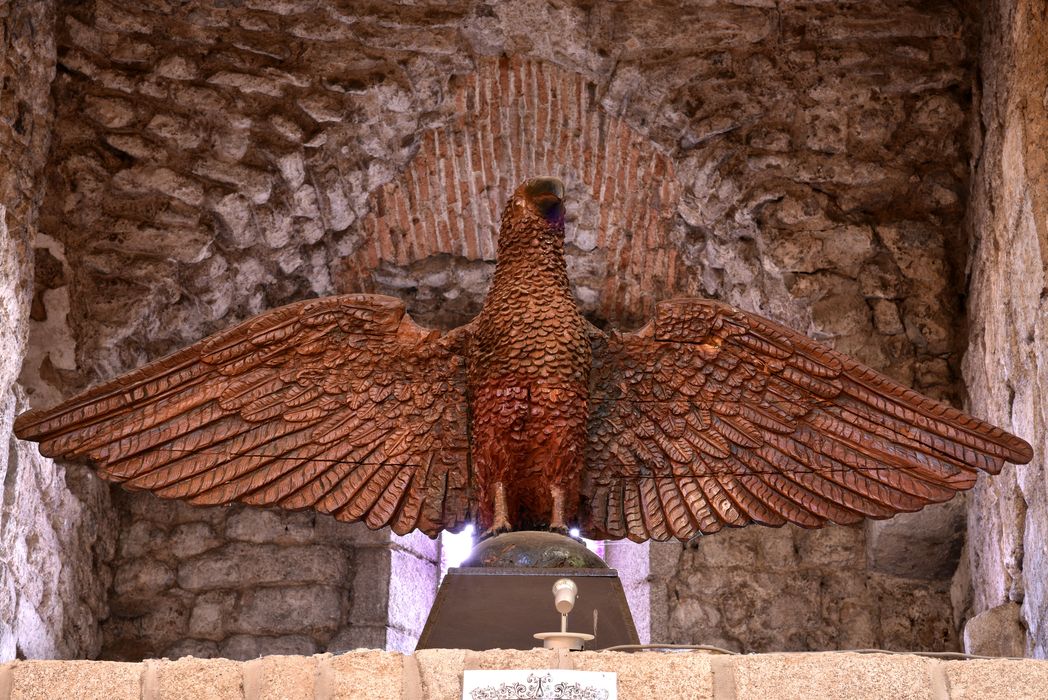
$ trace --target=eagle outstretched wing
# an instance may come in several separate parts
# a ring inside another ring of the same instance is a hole
[[[247,503],[296,509],[311,507],[346,521],[363,520],[371,529],[389,525],[401,535],[417,527],[431,536],[466,520],[468,505],[469,466],[465,361],[459,350],[463,328],[445,336],[414,324],[397,298],[360,294],[309,300],[277,308],[116,379],[89,390],[49,410],[24,413],[14,423],[17,437],[39,441],[42,454],[89,462],[105,478],[135,490],[149,490],[164,498],[181,498],[197,504]]]
[[[583,534],[593,538],[682,539],[752,523],[779,526],[788,522],[808,527],[886,517],[945,500],[975,484],[978,469],[997,474],[1004,462],[1027,463],[1033,455],[1027,442],[942,403],[923,396],[821,344],[769,320],[715,301],[686,299],[658,304],[654,320],[634,334],[595,335],[586,472],[583,485]]]

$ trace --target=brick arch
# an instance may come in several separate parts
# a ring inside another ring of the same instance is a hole
[[[678,288],[678,254],[668,237],[680,192],[673,162],[623,120],[606,113],[595,100],[596,87],[583,76],[543,62],[503,58],[481,60],[477,70],[454,88],[455,116],[446,124],[421,134],[419,151],[405,172],[370,195],[370,213],[360,222],[362,246],[344,262],[341,278],[343,289],[373,290],[372,272],[382,263],[403,266],[441,253],[473,260],[494,260],[499,216],[506,200],[519,181],[536,175],[553,174],[565,180],[569,191],[593,200],[596,221],[579,221],[579,227],[593,229],[582,250],[604,256],[607,273],[600,290],[599,312],[607,318],[647,314],[658,295],[664,297]]]

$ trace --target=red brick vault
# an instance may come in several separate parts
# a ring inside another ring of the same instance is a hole
[[[596,311],[608,319],[647,314],[657,300],[681,291],[682,264],[668,234],[680,193],[672,161],[622,119],[607,113],[599,104],[596,87],[583,76],[542,62],[504,58],[480,60],[478,70],[454,86],[455,115],[448,123],[422,133],[418,153],[400,177],[377,189],[370,198],[370,213],[362,222],[363,244],[345,261],[340,287],[346,290],[374,291],[373,274],[382,262],[402,266],[440,254],[487,262],[494,260],[499,217],[506,199],[520,180],[550,173],[564,179],[569,191],[568,253],[596,257],[595,264],[581,271],[581,282],[594,281]]]

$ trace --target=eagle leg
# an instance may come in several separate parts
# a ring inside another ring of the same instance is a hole
[[[494,511],[492,524],[480,537],[481,540],[501,534],[505,532],[510,532],[513,528],[508,516],[508,508],[504,484],[501,482],[496,482],[494,492]]]
[[[559,486],[552,486],[550,491],[553,502],[549,527],[549,531],[567,535],[569,531],[565,521],[565,491],[563,487]]]

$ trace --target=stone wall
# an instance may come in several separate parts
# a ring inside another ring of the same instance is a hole
[[[399,538],[387,530],[371,531],[362,525],[341,523],[326,515],[247,508],[200,508],[121,493],[117,497],[121,536],[115,563],[109,617],[103,625],[105,658],[121,660],[185,656],[249,659],[266,654],[311,654],[321,651],[337,652],[357,648],[413,649],[437,589],[437,543],[418,533]]]
[[[670,156],[682,192],[663,204],[676,210],[661,229],[699,279],[683,274],[659,292],[707,293],[782,318],[935,395],[954,396],[955,378],[949,361],[959,342],[951,330],[959,302],[951,279],[958,255],[966,176],[963,135],[971,73],[965,18],[953,5],[885,1],[840,5],[810,2],[713,3],[690,17],[671,7],[635,8],[630,4],[521,8],[517,2],[487,6],[463,2],[410,11],[375,7],[350,14],[294,2],[230,7],[200,1],[133,9],[102,0],[66,5],[59,27],[58,113],[45,230],[72,252],[72,326],[80,373],[52,378],[63,391],[124,369],[262,309],[307,295],[333,292],[347,256],[374,245],[373,266],[402,265],[413,254],[379,246],[367,214],[383,213],[378,188],[392,181],[434,137],[426,128],[441,128],[462,111],[459,84],[501,51],[552,63],[588,92],[588,103],[652,140],[625,152],[639,159],[648,147]],[[490,263],[491,247],[442,249],[420,244],[419,255]],[[449,218],[501,205],[496,196],[453,199]],[[620,250],[638,227],[611,217],[604,245]],[[419,280],[387,280],[375,273],[370,283],[414,299]],[[603,187],[607,210],[619,209],[630,194]],[[564,41],[546,45],[533,28],[559,26]],[[488,165],[515,177],[525,172],[509,156]],[[601,213],[582,203],[582,229]],[[604,158],[595,138],[582,160]],[[610,251],[595,245],[582,260],[596,260]],[[467,291],[478,299],[483,283]],[[636,293],[638,308],[651,301]]]
[[[597,324],[637,325],[655,300],[678,292],[716,297],[785,321],[932,395],[956,400],[960,271],[967,172],[965,130],[972,78],[971,25],[956,4],[913,0],[708,2],[692,9],[632,3],[455,2],[412,6],[294,2],[159,2],[135,4],[92,0],[61,3],[57,25],[56,117],[38,245],[33,334],[22,380],[38,405],[152,359],[267,308],[312,295],[368,289],[401,295],[417,320],[448,327],[478,310],[492,266],[489,231],[472,233],[475,246],[451,240],[451,220],[494,221],[501,194],[532,167],[552,168],[568,181],[572,263],[582,305]],[[349,620],[291,628],[238,616],[256,574],[236,564],[281,553],[307,561],[337,548],[347,565],[364,560],[349,533],[338,547],[313,525],[308,543],[246,542],[233,535],[229,512],[185,510],[129,495],[121,509],[121,543],[105,654],[122,657],[170,612],[162,647],[177,649],[176,629],[198,653],[254,652],[262,641],[295,650],[325,649]],[[957,506],[926,511],[901,528],[797,535],[754,531],[746,536],[784,549],[799,537],[798,552],[818,552],[844,539],[852,579],[842,586],[864,611],[886,593],[929,618],[953,621],[941,573],[953,569]],[[727,603],[745,567],[704,568],[703,555],[677,548],[676,579],[658,579],[676,640],[702,642],[722,628],[688,624],[689,599],[667,595],[699,577]],[[848,642],[830,632],[841,611],[811,606],[812,633],[740,631],[734,641],[743,649]],[[784,565],[801,587],[837,576],[840,566],[754,550],[754,575],[770,576]],[[454,190],[456,165],[473,163],[455,149],[499,142],[511,145],[484,164],[492,171]],[[952,632],[890,634],[880,617],[854,638],[949,648]],[[199,560],[213,561],[237,579],[190,589],[179,578]],[[346,611],[359,592],[329,571],[293,584],[323,586]],[[194,608],[205,604],[232,627],[211,639],[189,630]],[[620,178],[596,177],[609,155],[629,161]],[[215,549],[175,551],[193,527]],[[782,591],[753,588],[746,602],[771,607]],[[637,207],[634,194],[665,183],[666,193]],[[516,137],[503,132],[505,114],[517,114]],[[515,100],[507,86],[527,84],[530,97]],[[938,534],[918,543],[912,529]],[[426,226],[430,212],[447,226]],[[431,197],[413,188],[434,183]]]
[[[821,533],[790,527],[765,531],[749,528],[700,539],[677,556],[677,567],[665,581],[670,613],[666,635],[658,639],[674,643],[695,643],[695,639],[724,648],[754,652],[835,649],[952,650],[959,647],[956,622],[948,607],[950,583],[948,579],[911,579],[881,573],[868,564],[866,534],[862,527],[836,527]]]
[[[111,557],[115,534],[109,518],[108,491],[80,468],[68,469],[40,457],[33,445],[15,440],[10,429],[15,415],[26,407],[22,389],[15,383],[26,348],[33,293],[33,242],[38,231],[38,212],[43,194],[42,173],[47,155],[52,122],[50,85],[55,72],[54,5],[50,1],[16,0],[0,6],[0,439],[5,445],[0,451],[0,660],[21,657],[77,657],[97,655],[102,644],[97,621],[106,615],[108,572],[104,564]]]
[[[964,363],[972,410],[1030,440],[1036,456],[1030,465],[1006,468],[1000,477],[980,484],[971,500],[968,521],[972,612],[985,620],[978,634],[968,634],[970,647],[991,651],[1016,644],[1029,655],[1048,656],[1048,494],[1044,473],[1048,420],[1048,375],[1043,362],[1048,325],[1046,265],[1048,261],[1048,77],[1048,10],[1037,0],[996,0],[986,3],[982,47],[982,93],[979,100],[980,146],[975,164],[970,215],[972,258],[969,286],[970,347]]]

